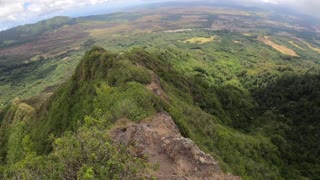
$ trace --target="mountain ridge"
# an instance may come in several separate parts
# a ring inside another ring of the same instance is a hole
[[[114,146],[109,130],[119,121],[126,119],[141,128],[145,127],[145,122],[162,113],[166,112],[174,121],[183,137],[191,139],[203,152],[210,155],[218,162],[223,172],[231,173],[244,179],[316,179],[319,175],[318,141],[319,131],[319,66],[319,36],[316,32],[317,27],[304,26],[290,17],[275,19],[263,12],[223,9],[211,7],[197,7],[190,9],[168,8],[148,10],[141,12],[120,13],[79,20],[77,24],[61,27],[49,33],[43,33],[37,47],[29,43],[0,50],[8,55],[0,57],[1,63],[0,93],[0,133],[1,153],[0,174],[1,178],[18,177],[46,179],[62,179],[70,175],[75,179],[84,177],[100,179],[109,175],[112,168],[117,172],[109,177],[139,177],[157,169],[157,165],[153,165],[142,159],[130,154],[125,146]],[[280,51],[285,48],[294,51],[298,56],[287,55]],[[13,99],[12,105],[6,106],[10,100],[18,96],[22,98]],[[264,42],[258,41],[263,37],[268,37]],[[20,58],[16,53],[26,55]],[[90,49],[93,44],[100,45]],[[98,160],[105,158],[104,163]]]
[[[231,129],[225,128],[221,125],[215,123],[215,118],[203,112],[200,108],[192,110],[191,106],[180,100],[179,96],[171,96],[177,92],[170,90],[168,93],[168,89],[173,88],[160,78],[161,83],[170,98],[169,104],[152,92],[146,86],[152,82],[152,74],[144,68],[148,67],[153,70],[163,71],[161,77],[165,77],[164,74],[180,76],[173,70],[159,59],[143,50],[138,49],[121,55],[112,54],[98,47],[96,47],[87,52],[77,68],[76,72],[69,82],[60,87],[49,100],[49,106],[44,105],[33,119],[26,121],[25,131],[30,140],[34,142],[33,148],[37,154],[44,156],[52,151],[51,145],[52,141],[48,141],[48,137],[59,137],[67,132],[77,127],[83,117],[90,117],[97,120],[92,121],[103,122],[102,127],[110,125],[117,121],[117,119],[125,117],[138,122],[142,119],[164,110],[169,112],[183,135],[192,139],[197,139],[196,143],[202,144],[204,140],[192,130],[192,126],[185,124],[196,120],[203,121],[207,123],[211,123],[210,127],[215,129],[214,138],[227,138],[218,134],[227,131],[231,139]],[[182,112],[186,110],[191,110],[188,117]],[[9,140],[7,145],[1,145],[9,148],[13,145]],[[203,123],[195,123],[196,127],[206,125]],[[10,133],[3,137],[14,136]],[[165,70],[173,71],[168,74]],[[241,135],[244,139],[246,135]],[[265,144],[269,142],[264,140]],[[132,59],[129,61],[125,58]],[[250,137],[254,141],[254,137]],[[203,145],[201,147],[207,149]],[[12,128],[15,127],[13,123]]]

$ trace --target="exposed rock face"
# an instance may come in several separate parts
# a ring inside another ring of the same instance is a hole
[[[166,180],[173,179],[206,179],[210,180],[221,179],[241,179],[238,177],[223,174],[216,161],[210,156],[201,151],[197,145],[190,139],[182,137],[177,127],[171,117],[166,113],[159,113],[151,118],[146,119],[144,122],[137,124],[131,122],[127,120],[119,120],[116,125],[111,131],[111,136],[115,142],[113,143],[123,144],[129,147],[132,154],[139,156],[146,155],[152,164],[159,164],[160,166],[159,170],[154,173],[157,178]]]
[[[165,101],[168,103],[169,102],[169,98],[163,89],[160,83],[160,79],[158,75],[157,75],[153,72],[151,70],[152,76],[152,82],[148,85],[145,87],[148,89],[156,95],[160,97]]]

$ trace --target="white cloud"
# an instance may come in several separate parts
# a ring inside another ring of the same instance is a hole
[[[280,3],[276,0],[263,0],[264,3],[279,4]]]
[[[0,0],[0,30],[9,27],[30,22],[49,17],[56,15],[64,14],[64,12],[70,9],[74,9],[79,8],[88,7],[96,5],[103,4],[110,2],[115,2],[119,0]]]
[[[320,17],[320,11],[319,13],[320,7],[320,1],[318,0],[277,0],[283,5],[288,5],[293,8],[300,12],[310,15],[318,17]]]
[[[0,5],[0,18],[9,16],[13,14],[18,13],[22,11],[23,11],[23,5],[20,3],[15,3],[1,4],[0,2],[1,7]]]
[[[0,30],[3,29],[21,24],[38,21],[39,20],[57,15],[64,15],[67,11],[76,10],[76,11],[81,8],[96,6],[100,6],[105,5],[112,2],[120,2],[121,0],[0,0]],[[320,10],[320,0],[224,0],[224,2],[236,3],[244,5],[249,4],[257,4],[266,3],[278,5],[283,5],[295,9],[300,12],[311,15],[320,17],[319,8]],[[134,2],[151,2],[155,1],[159,2],[170,1],[170,0],[130,0],[122,1],[127,4]],[[187,1],[191,2],[202,1],[204,0],[171,0],[172,1],[178,1],[183,2]],[[214,1],[217,2],[222,2],[222,0],[208,0],[208,2]]]

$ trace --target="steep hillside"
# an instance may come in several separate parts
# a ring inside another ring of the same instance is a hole
[[[318,158],[312,156],[319,149],[316,145],[308,148],[298,146],[299,140],[298,131],[304,132],[303,137],[308,142],[316,144],[317,130],[306,124],[316,123],[319,111],[319,75],[308,75],[304,78],[284,77],[279,81],[251,93],[243,94],[245,91],[229,85],[221,87],[210,85],[203,69],[196,69],[196,73],[184,74],[173,65],[183,59],[185,55],[181,54],[175,59],[171,53],[153,52],[137,49],[122,53],[113,53],[96,46],[85,54],[71,79],[59,87],[48,100],[44,97],[34,101],[19,101],[1,113],[1,173],[4,178],[15,177],[39,178],[76,177],[86,176],[99,178],[114,173],[114,177],[122,177],[146,175],[157,175],[157,171],[166,173],[166,158],[179,158],[180,153],[188,153],[189,148],[175,144],[182,136],[174,135],[177,139],[167,139],[160,133],[168,131],[166,127],[154,121],[154,117],[166,113],[174,122],[183,136],[191,139],[205,152],[211,154],[225,171],[238,175],[245,179],[272,179],[304,176],[317,177]],[[176,159],[173,173],[188,177],[186,166],[189,162],[191,167],[200,162],[190,159]],[[154,131],[154,139],[141,139],[150,135],[133,134],[138,130],[144,132]],[[160,148],[166,144],[173,149],[156,150],[151,148]],[[115,153],[119,147],[119,141],[124,147],[123,151]],[[157,156],[153,154],[160,151],[169,155]],[[302,150],[310,155],[299,156]],[[131,166],[130,163],[137,163],[144,166]],[[194,171],[199,173],[199,177],[207,172]],[[125,151],[130,151],[132,155],[124,155]],[[313,79],[313,84],[303,79]],[[134,139],[121,138],[123,135]],[[106,149],[108,157],[103,157]],[[159,147],[153,147],[156,141]],[[282,89],[293,86],[297,88]],[[143,154],[139,148],[145,149]],[[39,102],[41,106],[32,103]],[[116,173],[110,170],[116,168]],[[120,174],[124,171],[129,174]],[[211,169],[209,165],[204,167]],[[306,169],[311,166],[315,168]],[[176,132],[173,127],[172,132]]]
[[[245,179],[320,179],[319,137],[320,91],[320,44],[319,25],[311,22],[305,23],[300,16],[277,15],[263,11],[211,6],[180,6],[176,5],[143,10],[86,17],[75,19],[60,17],[2,32],[0,47],[0,179],[102,179],[106,176],[115,179],[168,178],[187,178],[192,179],[205,177],[238,179],[227,172]]]
[[[51,19],[38,22],[39,23],[20,26],[8,30],[2,31],[0,33],[0,47],[2,48],[8,46],[12,46],[25,43],[26,42],[36,40],[37,37],[48,31],[51,31],[59,28],[66,25],[71,25],[76,23],[76,20],[69,17],[64,17],[60,16],[62,17],[55,17]]]
[[[84,54],[92,45],[96,44],[114,52],[126,51],[134,47],[152,49],[162,49],[168,47],[180,51],[189,51],[190,59],[197,60],[192,63],[192,68],[201,68],[205,70],[215,84],[237,79],[233,76],[245,75],[248,70],[247,76],[254,80],[256,76],[259,76],[257,83],[244,88],[249,89],[263,85],[270,78],[260,77],[270,73],[274,79],[278,78],[278,71],[291,70],[303,72],[319,66],[319,43],[318,24],[307,23],[299,17],[277,15],[278,18],[274,18],[274,14],[263,11],[243,9],[235,9],[235,7],[219,7],[206,4],[202,5],[190,4],[185,5],[171,4],[164,5],[159,9],[159,4],[150,6],[146,9],[134,10],[126,12],[77,18],[59,17],[39,22],[35,24],[17,27],[0,33],[0,110],[16,97],[24,98],[39,94],[48,87],[64,82],[73,72],[76,65]],[[203,63],[201,59],[210,61],[210,69]],[[188,69],[189,61],[178,68],[183,69]],[[289,52],[295,56],[291,57]]]
[[[168,99],[163,99],[152,91],[156,85],[152,84],[152,71],[138,62],[148,61],[152,64],[157,62],[147,58],[148,53],[139,50],[121,55],[109,53],[97,46],[87,53],[79,65],[71,80],[60,87],[47,101],[45,97],[26,101],[18,101],[2,113],[3,119],[0,130],[1,134],[2,166],[1,173],[3,178],[57,178],[114,177],[134,177],[151,176],[162,177],[161,173],[150,173],[152,169],[156,171],[166,168],[177,169],[171,177],[192,177],[196,178],[207,177],[224,177],[224,179],[238,179],[234,177],[223,175],[220,169],[210,155],[206,155],[193,144],[186,145],[182,143],[165,140],[183,148],[179,151],[174,149],[164,154],[181,153],[193,153],[198,154],[199,158],[191,156],[183,161],[190,163],[191,168],[202,168],[202,174],[183,174],[183,171],[187,172],[189,170],[178,169],[178,165],[167,166],[156,160],[149,160],[147,153],[143,156],[132,153],[132,155],[123,155],[130,149],[139,149],[128,143],[122,149],[120,144],[112,146],[109,135],[109,130],[114,123],[126,118],[130,121],[138,123],[143,120],[169,108]],[[160,131],[171,132],[177,138],[182,138],[177,129],[171,125],[169,129],[160,126]],[[162,136],[155,137],[154,141],[162,141]],[[119,135],[113,135],[112,139],[121,139]],[[120,147],[123,151],[115,153]],[[33,102],[41,103],[41,107]],[[190,141],[186,139],[186,144]],[[92,157],[92,153],[97,154]],[[108,157],[99,157],[108,155]]]

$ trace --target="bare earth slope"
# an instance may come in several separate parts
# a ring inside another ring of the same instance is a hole
[[[151,118],[147,118],[144,122],[137,124],[131,122],[125,119],[119,120],[115,126],[111,131],[111,136],[115,144],[122,144],[129,147],[132,154],[136,156],[147,156],[150,163],[155,164],[159,164],[159,169],[153,174],[159,179],[167,180],[172,179],[211,179],[209,180],[226,179],[231,180],[236,179],[240,179],[239,177],[223,174],[216,161],[209,155],[200,150],[198,146],[190,139],[182,137],[177,127],[169,114],[163,112],[157,114]]]

